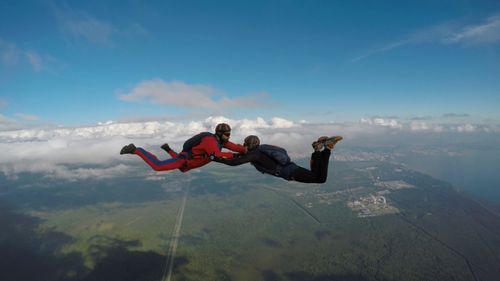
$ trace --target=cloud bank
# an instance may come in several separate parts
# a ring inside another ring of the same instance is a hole
[[[123,156],[118,154],[122,146],[131,143],[147,148],[163,159],[169,156],[158,148],[167,141],[174,150],[180,150],[184,141],[194,134],[204,131],[212,131],[219,122],[229,123],[233,127],[231,141],[241,143],[246,136],[252,134],[258,135],[263,143],[275,144],[286,148],[293,157],[307,157],[311,152],[310,143],[322,135],[342,135],[346,138],[343,145],[348,143],[369,144],[378,138],[391,143],[397,135],[410,134],[412,139],[417,139],[422,133],[431,134],[468,134],[481,133],[496,134],[500,133],[500,125],[456,124],[437,124],[419,120],[402,121],[397,119],[383,118],[365,118],[358,122],[344,123],[319,123],[297,122],[277,117],[267,120],[263,118],[237,120],[219,116],[212,116],[200,121],[182,122],[158,121],[118,123],[108,122],[93,126],[70,128],[40,128],[0,131],[0,149],[2,153],[0,160],[0,172],[13,179],[20,173],[27,172],[40,173],[47,177],[69,180],[91,180],[138,173],[137,165],[142,165],[141,159],[129,155]],[[151,173],[145,164],[138,172]]]

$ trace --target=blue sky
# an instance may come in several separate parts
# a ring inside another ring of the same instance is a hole
[[[500,1],[449,1],[0,1],[0,123],[82,125],[111,120],[117,121],[168,118],[189,118],[219,114],[232,118],[281,117],[294,120],[323,121],[351,121],[374,116],[387,116],[406,119],[438,119],[444,122],[457,117],[475,123],[500,123]]]

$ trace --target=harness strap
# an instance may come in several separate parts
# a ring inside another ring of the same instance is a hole
[[[194,159],[199,159],[206,158],[209,156],[205,153],[193,154],[194,153],[182,151],[179,155],[178,157],[189,160]]]

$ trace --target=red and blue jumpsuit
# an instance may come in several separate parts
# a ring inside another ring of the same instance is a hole
[[[215,136],[204,136],[199,144],[193,147],[191,155],[185,152],[177,153],[172,150],[168,152],[172,158],[161,161],[156,156],[142,148],[138,147],[134,153],[139,156],[152,168],[156,171],[164,171],[178,169],[183,172],[206,165],[207,163],[211,162],[210,155],[220,158],[225,158],[229,159],[233,158],[233,153],[227,152],[221,152],[217,140]],[[235,152],[244,153],[246,152],[246,148],[241,145],[233,143],[228,141],[223,144],[223,147]]]

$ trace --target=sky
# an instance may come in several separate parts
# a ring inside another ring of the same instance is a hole
[[[119,122],[162,120],[203,120],[210,116],[222,116],[239,120],[277,117],[298,122],[348,122],[377,118],[404,120],[432,120],[437,123],[499,124],[500,117],[500,1],[488,1],[199,1],[20,1],[2,0],[0,4],[0,130],[42,126],[86,126],[110,121]]]

